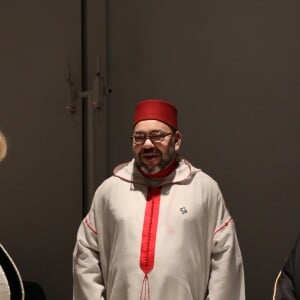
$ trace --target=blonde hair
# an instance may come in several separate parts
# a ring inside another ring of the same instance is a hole
[[[0,130],[0,161],[2,161],[6,155],[7,151],[7,146],[6,139],[2,132]]]

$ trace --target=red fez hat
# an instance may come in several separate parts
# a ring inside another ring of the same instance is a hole
[[[168,102],[163,100],[157,99],[148,99],[140,101],[136,106],[134,117],[134,127],[139,121],[152,119],[160,121],[165,123],[177,130],[177,110],[175,106]]]

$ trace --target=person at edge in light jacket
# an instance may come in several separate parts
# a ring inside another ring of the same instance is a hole
[[[24,288],[21,276],[13,260],[8,253],[4,247],[0,242],[0,300],[24,300],[25,295]],[[4,135],[0,130],[0,162],[6,157],[7,151],[7,143]]]
[[[0,162],[5,158],[7,151],[7,146],[6,139],[3,133],[0,130]]]
[[[284,264],[277,277],[275,283],[274,287],[273,300],[300,300],[300,233],[291,251],[285,260]]]
[[[234,222],[226,206],[218,184],[212,178],[180,156],[179,151],[182,141],[182,136],[178,128],[176,107],[169,102],[159,99],[147,99],[137,103],[133,117],[132,148],[134,157],[130,161],[115,167],[112,176],[105,180],[96,191],[90,210],[80,225],[73,254],[73,300],[80,300],[214,300],[245,300],[244,271],[243,264]]]

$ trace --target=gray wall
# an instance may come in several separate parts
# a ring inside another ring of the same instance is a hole
[[[116,1],[109,1],[109,62],[108,66],[109,82],[113,90],[109,105],[109,170],[118,163],[131,157],[129,138],[131,132],[132,114],[136,101],[149,97],[160,97],[172,101],[178,106],[180,127],[183,134],[183,155],[218,181],[224,194],[228,206],[235,220],[245,265],[247,292],[248,299],[271,299],[274,281],[285,256],[291,247],[300,228],[298,189],[300,144],[298,139],[300,128],[299,122],[300,70],[300,20],[298,15],[300,4],[296,1],[187,1],[153,1],[145,3],[140,1]]]
[[[92,89],[97,68],[96,63],[98,55],[104,57],[104,62],[101,67],[101,74],[105,75],[105,49],[106,29],[102,24],[106,24],[105,18],[106,10],[104,1],[90,0],[83,5],[82,1],[61,1],[51,0],[45,1],[30,0],[26,1],[2,1],[0,13],[1,22],[0,33],[1,42],[0,53],[0,84],[1,88],[0,111],[0,128],[6,135],[8,142],[8,157],[0,164],[0,241],[13,258],[24,280],[37,282],[43,288],[48,300],[72,299],[72,256],[77,230],[83,214],[83,198],[88,200],[89,194],[86,173],[97,173],[87,167],[87,147],[82,146],[87,137],[85,112],[92,101],[78,99],[76,113],[72,114],[65,107],[70,104],[69,87],[66,81],[66,62],[70,64],[71,78],[78,93],[83,89]],[[95,126],[93,134],[102,126],[103,110],[91,110],[92,122]],[[100,28],[95,35],[95,28]]]

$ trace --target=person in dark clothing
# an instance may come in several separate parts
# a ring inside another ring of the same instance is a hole
[[[283,266],[278,275],[276,279],[274,289],[273,300],[300,300],[300,232],[298,237],[290,253],[286,259]]]
[[[0,242],[0,300],[45,300],[46,298],[43,290],[39,284],[35,282],[23,281],[21,276],[13,260],[4,247]],[[7,143],[4,135],[0,130],[0,162],[6,157],[7,151]]]

